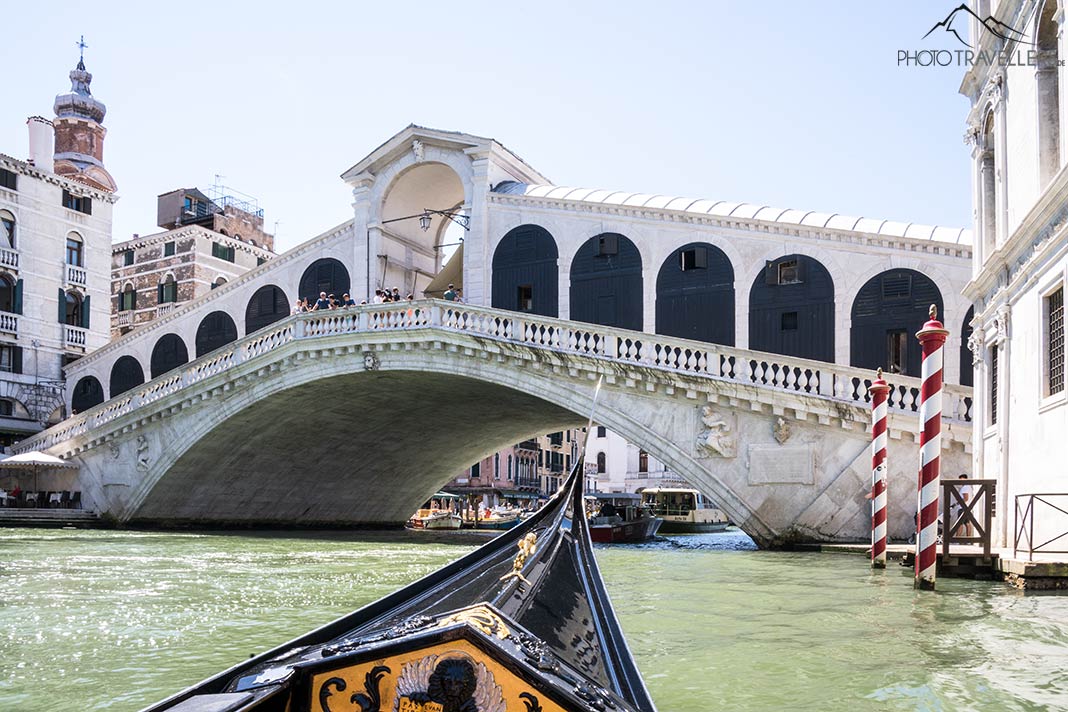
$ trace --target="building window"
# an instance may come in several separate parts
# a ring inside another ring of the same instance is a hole
[[[134,264],[135,254],[133,249],[124,251],[123,256],[123,266],[130,266]]]
[[[907,330],[889,330],[887,333],[887,369],[889,373],[905,373],[907,360],[908,334]]]
[[[597,426],[597,438],[606,438],[606,426]]]
[[[999,349],[996,344],[991,347],[990,356],[990,382],[989,386],[990,390],[990,410],[989,421],[992,426],[997,423],[999,365],[998,361]]]
[[[0,274],[0,312],[14,313],[18,313],[18,297],[17,293],[19,290],[18,283],[12,278],[5,274]]]
[[[136,292],[131,284],[127,284],[122,292],[119,296],[119,311],[128,311],[136,309]]]
[[[680,267],[682,271],[687,271],[697,269],[707,269],[707,249],[703,247],[694,247],[680,252]]]
[[[602,474],[606,472],[606,452],[599,452],[596,457],[597,469],[597,473]]]
[[[8,189],[13,191],[17,190],[17,174],[6,169],[0,168],[0,187]]]
[[[79,236],[75,233],[71,233],[67,238],[66,243],[66,261],[68,265],[79,267],[83,267],[83,244]]]
[[[520,285],[517,289],[517,310],[521,312],[531,312],[533,309],[533,285]]]
[[[212,245],[212,256],[224,260],[231,262],[235,262],[235,250],[233,246],[228,246],[213,242]]]
[[[62,196],[62,205],[69,209],[89,215],[92,215],[92,202],[91,198],[83,196],[77,196],[72,194],[64,188]]]
[[[799,264],[797,259],[791,260],[784,260],[778,263],[778,284],[784,285],[801,283]]]
[[[639,450],[638,463],[638,471],[641,473],[646,473],[649,471],[648,464],[648,453],[643,450]]]
[[[1053,395],[1063,392],[1065,387],[1064,313],[1064,287],[1062,286],[1045,298],[1047,347],[1046,352],[1047,384],[1047,395]]]
[[[65,317],[64,322],[66,325],[85,328],[83,321],[83,303],[81,298],[76,292],[67,292],[65,296]]]
[[[796,331],[798,328],[798,312],[794,311],[795,312],[785,312],[781,314],[781,331]]]
[[[15,238],[15,219],[13,215],[6,211],[0,211],[0,246],[12,249],[16,249]]]
[[[476,462],[471,466],[470,471],[470,478],[476,478],[480,477],[480,462]]]
[[[21,373],[22,371],[21,347],[13,345],[6,344],[0,346],[0,372]]]
[[[164,244],[164,256],[174,256],[175,252],[176,243],[173,241],[169,241]]]
[[[907,272],[891,272],[884,275],[882,281],[882,294],[884,302],[906,302],[910,300],[912,295],[912,275]]]
[[[560,431],[549,434],[549,440],[551,446],[562,446],[563,442],[563,431]]]
[[[221,276],[216,278],[216,279],[211,285],[211,289],[215,289],[227,283],[227,279]]]
[[[12,417],[14,413],[14,409],[12,400],[6,399],[0,399],[0,416],[5,417]]]
[[[167,275],[165,281],[158,286],[158,303],[162,304],[167,303],[176,303],[178,299],[177,294],[177,284],[173,275]]]

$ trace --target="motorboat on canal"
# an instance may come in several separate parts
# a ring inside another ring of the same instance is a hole
[[[468,518],[464,520],[464,526],[469,528],[487,530],[508,530],[519,524],[521,520],[522,511],[518,509],[505,507],[499,507],[490,510],[486,510],[477,516],[478,510],[471,510]]]
[[[655,516],[662,518],[663,522],[659,530],[661,534],[686,534],[715,532],[724,530],[729,524],[729,519],[723,512],[712,504],[697,489],[656,487],[644,489],[641,493],[642,503],[648,507]]]
[[[654,537],[661,525],[663,520],[653,514],[649,508],[642,504],[640,495],[623,493],[592,493],[585,496],[589,511],[589,528],[592,541],[599,543],[636,543],[646,541]]]
[[[656,712],[623,636],[597,567],[583,506],[583,461],[580,457],[564,486],[543,509],[473,552],[394,593],[318,629],[243,662],[146,709],[150,712],[643,712]]]
[[[456,530],[461,528],[462,518],[453,509],[453,503],[461,497],[444,492],[437,492],[425,505],[414,513],[407,523],[407,527],[411,529],[436,530]]]

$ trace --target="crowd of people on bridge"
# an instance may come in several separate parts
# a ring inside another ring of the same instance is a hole
[[[339,300],[334,294],[323,291],[319,293],[319,298],[313,302],[306,297],[296,300],[293,305],[292,314],[339,309],[358,305],[347,292]],[[414,293],[409,293],[403,298],[398,288],[387,289],[376,289],[372,303],[379,304],[390,303],[414,300]],[[461,290],[455,288],[453,284],[449,284],[448,289],[443,296],[447,301],[463,302]],[[369,302],[362,300],[358,304],[365,305]]]

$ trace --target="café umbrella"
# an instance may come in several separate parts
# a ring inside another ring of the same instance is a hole
[[[31,451],[8,457],[0,461],[0,470],[11,470],[32,471],[34,476],[34,490],[38,490],[38,475],[40,470],[59,469],[76,469],[78,465],[69,461],[37,451]]]

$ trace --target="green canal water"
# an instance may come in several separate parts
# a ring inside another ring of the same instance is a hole
[[[914,592],[910,572],[897,566],[872,574],[861,556],[747,551],[744,536],[728,534],[670,539],[643,546],[598,549],[598,560],[639,667],[661,712],[720,710],[1027,710],[1068,708],[1068,596],[1023,594],[996,583],[942,580],[936,594]],[[414,540],[411,536],[165,533],[0,529],[0,707],[1,711],[135,710],[230,665],[354,609],[469,551],[472,546]]]

